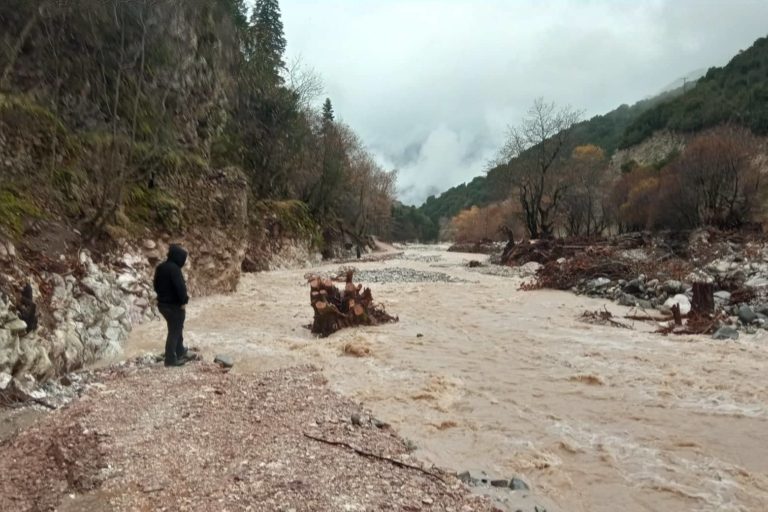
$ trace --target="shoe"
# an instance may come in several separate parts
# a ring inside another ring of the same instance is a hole
[[[187,359],[178,359],[174,361],[165,361],[165,367],[178,367],[183,366],[187,363]]]

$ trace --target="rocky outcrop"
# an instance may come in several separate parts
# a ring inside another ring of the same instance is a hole
[[[122,343],[133,325],[156,316],[151,289],[147,277],[150,268],[145,257],[128,253],[107,263],[95,263],[88,251],[82,251],[70,271],[62,273],[50,272],[30,272],[29,262],[16,258],[11,262],[6,255],[4,268],[12,270],[2,274],[12,288],[18,288],[26,279],[33,291],[32,298],[41,310],[40,326],[34,330],[20,317],[18,309],[7,296],[0,297],[0,388],[5,389],[12,386],[19,390],[29,389],[36,381],[42,381],[58,374],[74,370],[99,359],[111,357],[120,353]]]
[[[620,173],[626,165],[634,163],[643,166],[652,166],[668,160],[672,154],[673,155],[683,150],[687,142],[686,136],[665,130],[657,132],[651,137],[636,145],[616,152],[611,159],[611,167],[617,175]]]

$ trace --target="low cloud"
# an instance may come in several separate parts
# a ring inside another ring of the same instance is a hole
[[[387,0],[295,0],[281,3],[290,56],[300,55],[322,75],[338,116],[353,127],[384,166],[399,169],[400,198],[408,203],[420,203],[431,193],[467,181],[481,173],[502,142],[507,124],[516,124],[537,96],[586,110],[588,116],[607,112],[623,103],[632,103],[657,92],[664,86],[694,70],[725,64],[731,56],[766,34],[764,19],[768,19],[768,2],[757,0],[650,0],[642,2],[621,2],[613,0],[483,0]]]

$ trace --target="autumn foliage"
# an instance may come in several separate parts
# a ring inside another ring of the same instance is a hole
[[[688,229],[704,226],[732,229],[762,221],[766,190],[763,172],[767,162],[760,141],[748,130],[740,127],[725,125],[701,133],[691,139],[683,150],[669,155],[663,162],[646,166],[636,164],[620,171],[613,166],[601,148],[593,145],[576,146],[566,158],[550,169],[558,183],[557,195],[542,195],[541,204],[548,209],[555,234],[562,236],[596,236],[651,229]],[[525,208],[513,187],[508,200],[482,208],[474,207],[460,212],[450,223],[450,235],[459,242],[497,238],[500,226],[527,226]],[[536,234],[529,229],[524,233],[533,238]]]

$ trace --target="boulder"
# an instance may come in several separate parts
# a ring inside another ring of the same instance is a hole
[[[8,330],[13,334],[19,335],[27,331],[27,323],[20,319],[16,319],[4,325],[4,328]]]
[[[754,276],[745,282],[745,285],[754,288],[761,288],[768,287],[768,278],[763,277],[759,276]]]
[[[670,309],[675,305],[679,305],[681,315],[687,315],[691,310],[691,304],[689,299],[686,295],[680,294],[674,296],[669,298],[664,304],[665,307]]]
[[[712,336],[713,339],[718,340],[725,340],[729,339],[733,340],[737,340],[739,336],[739,332],[735,329],[727,326],[723,326],[718,329]]]
[[[639,279],[635,279],[628,282],[623,288],[623,292],[630,294],[639,294],[645,292],[645,286],[643,282]]]
[[[714,296],[715,300],[725,303],[729,303],[731,299],[731,293],[723,290],[724,291],[719,291],[714,293]]]
[[[588,282],[587,287],[592,290],[604,288],[608,286],[611,282],[611,280],[603,277],[599,277]]]
[[[0,390],[6,390],[11,382],[13,378],[11,374],[7,372],[0,372]]]
[[[225,368],[232,368],[234,365],[234,361],[230,356],[224,355],[217,355],[214,360],[214,364],[215,363]]]
[[[680,281],[674,280],[669,280],[664,283],[664,289],[667,293],[672,294],[677,294],[684,291],[684,286]]]
[[[741,305],[738,310],[738,317],[740,321],[746,325],[750,324],[756,320],[757,316],[753,310],[747,305]]]
[[[632,295],[626,293],[622,293],[618,301],[620,305],[628,307],[635,307],[638,299]]]

